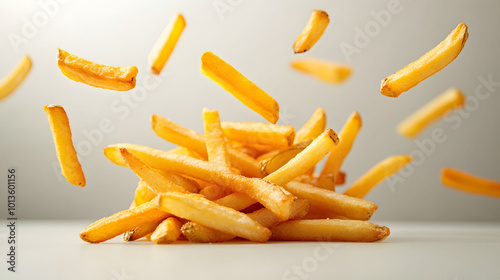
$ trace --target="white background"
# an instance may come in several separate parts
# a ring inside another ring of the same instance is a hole
[[[351,111],[359,110],[365,123],[344,166],[350,183],[379,161],[390,155],[422,151],[417,144],[398,135],[394,129],[399,121],[434,97],[452,86],[461,88],[467,96],[473,96],[480,76],[500,82],[500,42],[498,38],[500,1],[399,1],[402,12],[393,15],[388,25],[375,32],[369,43],[348,59],[339,47],[343,42],[355,46],[356,27],[363,29],[374,20],[372,13],[387,9],[387,1],[230,1],[235,7],[219,16],[212,1],[95,1],[59,3],[45,24],[38,24],[28,37],[23,34],[23,27],[45,12],[38,1],[0,1],[0,76],[5,76],[25,53],[32,57],[33,67],[26,79],[13,95],[0,102],[0,173],[5,174],[10,166],[18,169],[18,218],[78,218],[95,219],[128,208],[138,179],[128,169],[113,165],[102,155],[102,148],[109,144],[127,142],[168,149],[174,146],[157,137],[150,128],[150,115],[156,113],[202,133],[201,111],[203,107],[219,110],[222,119],[236,121],[265,121],[199,72],[202,52],[212,51],[228,62],[280,102],[282,117],[279,123],[300,127],[319,105],[327,111],[329,126],[338,132]],[[424,132],[418,139],[430,139],[432,131],[438,127],[444,130],[447,140],[417,162],[403,181],[393,185],[383,182],[366,198],[380,205],[374,219],[393,220],[409,220],[500,221],[500,200],[461,193],[442,186],[439,179],[442,166],[456,167],[481,176],[499,180],[500,152],[499,148],[500,86],[488,98],[465,110],[467,116],[455,130],[453,122],[441,121]],[[379,93],[380,80],[421,56],[440,42],[463,20],[469,27],[469,38],[460,56],[447,67],[397,99],[385,97]],[[98,63],[121,66],[136,65],[139,69],[137,88],[129,92],[117,92],[95,88],[74,82],[62,75],[56,64],[55,54],[57,47]],[[89,144],[91,149],[80,155],[88,186],[81,188],[69,184],[54,171],[53,165],[57,160],[43,105],[53,103],[63,105],[69,115],[75,146]],[[122,99],[140,95],[137,90],[151,79],[146,58],[153,44],[176,12],[180,12],[186,17],[187,25],[156,86],[147,90],[141,101],[129,105]],[[353,76],[344,84],[337,86],[325,84],[295,71],[288,66],[293,58],[315,57],[353,65]],[[291,46],[307,21],[313,8],[328,11],[331,21],[323,36],[311,50],[304,54],[294,55]],[[106,118],[112,122],[113,131],[102,135],[92,145],[86,135],[99,129],[99,123]],[[9,34],[24,37],[26,41],[16,47],[9,41]],[[1,206],[6,200],[6,191],[0,191]],[[5,178],[1,185],[7,187]]]

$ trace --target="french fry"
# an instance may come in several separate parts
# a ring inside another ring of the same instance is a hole
[[[299,35],[294,43],[293,47],[294,53],[301,53],[305,52],[311,48],[319,39],[330,22],[328,14],[324,11],[320,10],[314,10],[311,15],[305,27]]]
[[[138,206],[143,204],[154,199],[157,195],[147,184],[144,180],[140,179],[137,187],[135,191],[134,202],[135,206]]]
[[[186,24],[184,17],[180,14],[176,14],[164,30],[160,37],[157,40],[149,54],[148,58],[150,67],[153,74],[159,75],[164,66],[171,54]]]
[[[345,217],[329,211],[323,208],[316,206],[311,206],[307,214],[303,219],[349,219]]]
[[[318,107],[309,119],[297,132],[295,136],[294,145],[307,140],[313,140],[323,132],[326,128],[326,113],[322,107]]]
[[[329,219],[317,219],[313,220],[298,220],[288,221],[271,228],[272,234],[271,239],[275,240],[298,241],[332,241],[355,242],[372,242],[382,240],[389,236],[390,232],[389,228],[383,226],[379,226],[370,222],[351,220]]]
[[[340,142],[337,146],[333,147],[329,156],[321,172],[321,175],[324,176],[331,174],[335,178],[337,177],[341,166],[344,160],[351,149],[353,143],[362,125],[361,117],[358,112],[354,111],[349,117],[339,134]]]
[[[136,83],[136,78],[138,71],[137,67],[133,66],[127,67],[114,67],[95,63],[81,58],[58,48],[57,51],[57,59],[59,68],[63,74],[72,80],[96,87],[119,91],[127,91],[134,88]]]
[[[391,97],[396,97],[412,88],[427,78],[438,72],[450,63],[459,55],[465,44],[468,38],[468,26],[464,23],[460,23],[442,42],[417,60],[409,64],[395,73],[382,80],[381,85],[381,93],[386,96]]]
[[[231,208],[239,211],[249,207],[250,206],[256,203],[257,202],[253,199],[243,194],[239,193],[236,192],[225,196],[221,198],[216,200],[215,202],[223,206]]]
[[[174,172],[222,186],[236,192],[240,192],[259,202],[282,219],[286,219],[290,216],[295,197],[275,184],[256,178],[249,178],[228,172],[223,169],[218,168],[212,164],[189,157],[178,155],[170,154],[164,151],[158,150],[148,147],[136,145],[119,144],[106,147],[104,150],[106,156],[111,155],[109,158],[114,160],[117,157],[113,155],[121,148],[125,148],[146,164],[154,168],[161,169]]]
[[[186,147],[207,158],[206,142],[204,136],[192,130],[183,127],[159,115],[152,115],[152,128],[157,135],[169,142]],[[250,177],[261,177],[260,169],[260,165],[255,159],[240,151],[227,147],[228,153],[232,166],[240,170],[243,175]]]
[[[353,197],[362,198],[376,186],[380,182],[396,173],[403,168],[407,164],[412,161],[412,157],[408,155],[395,155],[387,158],[380,162],[359,178],[344,192],[344,196],[345,195]]]
[[[446,167],[442,169],[441,176],[441,182],[445,185],[452,188],[469,193],[483,195],[491,196],[495,197],[500,198],[500,181],[497,181],[476,176],[457,169]]]
[[[230,208],[219,205],[206,199],[199,195],[193,194],[169,193],[161,194],[155,202],[157,206],[164,211],[172,214],[178,217],[190,220],[206,226],[256,242],[264,242],[268,240],[270,235],[270,231],[253,220],[246,215]]]
[[[100,243],[115,237],[127,231],[132,230],[143,224],[167,218],[171,215],[160,210],[156,206],[157,202],[154,200],[143,204],[134,208],[121,211],[116,213],[111,216],[100,219],[87,227],[80,234],[80,238],[85,241],[91,243]]]
[[[310,184],[320,188],[331,190],[335,190],[335,186],[337,185],[341,185],[345,183],[345,176],[346,176],[344,172],[340,171],[335,179],[331,174],[329,175],[324,175],[326,176],[321,175],[317,176],[306,175],[302,175],[294,179],[300,182]]]
[[[397,129],[400,134],[408,138],[414,138],[426,127],[439,119],[452,110],[456,109],[465,105],[466,100],[463,94],[459,89],[451,88],[429,102],[424,106],[409,116],[399,124]]]
[[[211,52],[205,52],[201,58],[201,72],[231,94],[245,105],[259,114],[274,125],[278,120],[279,116],[279,105],[274,99],[235,69],[233,67]]]
[[[331,129],[326,129],[323,133],[314,140],[310,145],[279,169],[264,178],[264,180],[267,180],[281,186],[291,181],[298,176],[303,174],[325,157],[339,141],[337,134]]]
[[[214,201],[223,197],[227,195],[225,188],[222,187],[218,185],[212,184],[210,184],[201,190],[199,193],[209,200]]]
[[[24,79],[30,70],[32,64],[30,58],[26,55],[21,58],[21,59],[12,71],[0,81],[0,101],[12,93],[21,83]]]
[[[220,118],[217,110],[209,110],[205,108],[203,110],[203,120],[205,136],[206,148],[209,162],[218,165],[219,167],[227,169],[229,171],[231,167],[226,144],[223,131],[221,127]]]
[[[67,115],[63,107],[59,105],[45,105],[44,109],[47,115],[55,146],[57,157],[61,168],[61,172],[68,182],[74,185],[82,187],[86,186],[86,182],[84,174],[78,159],[76,151],[73,146],[71,129]]]
[[[133,172],[143,180],[151,190],[157,194],[168,192],[175,192],[188,193],[188,191],[181,187],[175,184],[168,180],[160,174],[140,160],[131,153],[125,148],[120,148],[120,152],[127,164]]]
[[[181,228],[183,224],[179,220],[174,217],[169,217],[162,221],[154,231],[151,235],[150,239],[157,244],[167,244],[175,242],[179,237],[182,233],[181,232]]]
[[[347,196],[328,190],[316,187],[312,185],[295,181],[291,181],[283,187],[299,198],[307,199],[310,202],[312,206],[316,206],[350,219],[361,220],[369,220],[378,207],[376,204],[359,198]]]
[[[250,145],[260,145],[265,146],[270,150],[278,150],[288,148],[293,142],[295,134],[293,126],[277,125],[265,123],[249,122],[222,122],[221,124],[224,134],[228,139]]]
[[[312,143],[312,140],[306,140],[306,141],[296,144],[285,150],[278,153],[270,158],[266,160],[261,162],[261,169],[262,175],[266,176],[274,172],[279,169],[287,163],[305,149]]]
[[[201,188],[200,186],[195,180],[189,179],[180,175],[174,174],[173,173],[158,169],[154,170],[163,176],[163,177],[174,184],[179,186],[188,191],[188,192],[197,193]]]
[[[352,71],[352,67],[348,65],[340,64],[322,60],[310,58],[305,59],[300,59],[292,61],[291,66],[295,69],[302,72],[310,75],[324,82],[334,84],[338,84],[343,82],[350,77]]]
[[[124,233],[124,241],[128,241],[129,242],[137,240],[148,235],[152,234],[158,226],[164,219],[160,219],[155,221],[145,223],[132,230],[130,230]]]
[[[222,232],[202,225],[194,222],[187,222],[182,228],[183,235],[191,242],[200,243],[214,243],[227,241],[235,238],[235,235]],[[279,218],[266,208],[262,208],[247,215],[252,219],[265,227],[271,227],[282,222]],[[298,199],[295,204],[290,219],[300,219],[307,215],[310,205],[308,201],[303,199]]]

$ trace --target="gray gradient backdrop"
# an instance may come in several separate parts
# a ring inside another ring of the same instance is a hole
[[[28,77],[12,96],[0,102],[0,171],[2,175],[0,205],[5,206],[7,167],[18,167],[18,218],[99,218],[129,207],[137,181],[136,176],[128,169],[111,164],[102,153],[102,148],[109,144],[127,142],[167,149],[175,147],[156,136],[150,128],[150,114],[157,113],[202,133],[201,109],[205,107],[219,110],[222,120],[246,121],[264,120],[199,72],[202,52],[212,51],[233,65],[278,101],[282,112],[281,124],[302,125],[318,106],[324,106],[328,116],[328,126],[338,132],[353,109],[362,114],[364,125],[343,168],[348,174],[348,184],[386,156],[408,153],[424,155],[405,174],[403,182],[381,184],[366,197],[380,206],[374,218],[379,220],[500,221],[500,203],[498,199],[464,194],[442,186],[439,177],[442,166],[452,166],[482,176],[500,180],[499,120],[500,86],[493,87],[493,92],[466,110],[451,121],[440,121],[422,134],[418,139],[431,139],[432,130],[442,129],[448,140],[435,144],[435,150],[425,155],[416,143],[397,135],[395,128],[399,121],[434,97],[452,86],[459,87],[469,96],[474,96],[479,76],[500,82],[500,42],[498,38],[500,1],[399,1],[400,13],[392,15],[387,25],[376,24],[373,14],[386,9],[389,1],[118,1],[69,1],[51,8],[50,16],[37,1],[0,1],[0,62],[0,76],[5,76],[25,53],[31,56],[34,65]],[[385,97],[379,93],[380,80],[421,56],[440,42],[461,20],[469,26],[470,37],[459,57],[445,69],[396,99]],[[95,88],[72,81],[61,74],[54,59],[57,47],[99,63],[114,65],[136,65],[139,69],[137,89],[130,92],[117,92]],[[53,170],[56,156],[43,105],[51,103],[63,105],[69,115],[75,145],[85,148],[81,161],[87,180],[85,189],[70,185]],[[158,82],[149,74],[147,56],[154,42],[176,12],[184,13],[188,24]],[[325,84],[295,71],[288,66],[293,58],[316,57],[353,65],[354,73],[346,83],[338,86]],[[331,22],[323,36],[308,53],[293,55],[292,45],[313,9],[323,9],[330,14]],[[363,31],[368,25],[373,35],[363,46],[355,43],[357,26]],[[339,47],[344,43],[359,47],[359,51],[348,58]],[[103,120],[111,123],[111,128],[97,137],[96,132]],[[26,39],[16,48],[9,40],[13,33]],[[227,4],[231,9],[219,15],[214,5]],[[23,35],[23,27],[35,21],[35,29]],[[94,135],[92,144],[87,135]],[[142,87],[146,94],[136,91]]]

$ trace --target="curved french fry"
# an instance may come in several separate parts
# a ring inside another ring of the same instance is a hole
[[[231,94],[245,105],[259,114],[274,125],[278,120],[279,116],[279,105],[274,99],[235,69],[229,64],[211,52],[205,52],[201,58],[201,72]]]
[[[396,97],[412,88],[427,78],[438,72],[450,63],[459,55],[467,40],[468,36],[467,25],[464,23],[460,23],[441,43],[421,57],[393,74],[382,80],[381,85],[381,93],[386,96],[391,97]]]
[[[433,99],[424,106],[409,116],[398,125],[397,129],[400,134],[408,138],[414,138],[426,127],[436,121],[450,111],[464,106],[466,100],[462,92],[458,89],[452,88]]]
[[[294,43],[293,47],[294,53],[301,53],[305,52],[311,48],[319,39],[330,22],[328,14],[324,11],[320,10],[314,10],[311,15],[304,29],[299,35]]]
[[[29,71],[31,67],[31,60],[26,54],[18,63],[12,71],[5,77],[0,81],[0,100],[1,100],[9,95],[18,87],[25,77]]]
[[[449,187],[469,193],[485,195],[500,198],[500,181],[496,181],[476,176],[462,171],[457,169],[453,169],[448,167],[442,168],[441,178],[441,182],[445,185]]]
[[[165,29],[161,35],[157,40],[149,54],[148,58],[152,73],[158,75],[160,73],[171,54],[186,24],[184,17],[180,14],[176,14]]]
[[[344,82],[348,78],[350,77],[352,71],[352,67],[347,65],[330,62],[317,59],[307,58],[309,59],[301,59],[292,61],[291,66],[296,69],[304,73],[311,75],[320,80],[329,83],[336,84]]]
[[[380,182],[396,173],[400,170],[407,164],[412,161],[412,157],[408,155],[395,155],[397,156],[392,156],[380,162],[363,175],[352,184],[343,194],[352,197],[363,198],[374,187]]]
[[[116,67],[98,64],[84,59],[57,48],[57,59],[59,68],[63,74],[72,80],[96,87],[119,91],[126,91],[134,88],[136,84],[136,78],[138,71],[137,67],[133,66],[127,67]]]

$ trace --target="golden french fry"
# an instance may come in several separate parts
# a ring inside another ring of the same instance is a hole
[[[361,117],[358,112],[354,111],[349,117],[339,134],[340,142],[337,146],[333,147],[329,156],[321,172],[321,175],[324,176],[331,174],[335,178],[337,177],[341,166],[344,160],[351,149],[353,143],[362,125]]]
[[[344,82],[348,78],[349,78],[352,72],[352,67],[348,65],[340,64],[332,62],[316,59],[310,58],[305,59],[300,59],[292,61],[291,66],[295,69],[307,74],[311,75],[320,80],[329,83],[336,84]]]
[[[317,206],[334,213],[351,219],[360,220],[369,220],[378,207],[376,204],[359,198],[343,195],[330,190],[319,188],[312,185],[295,181],[291,181],[283,187],[299,198],[307,199],[310,202],[312,206]]]
[[[149,54],[148,58],[152,73],[158,75],[160,73],[171,54],[186,24],[184,17],[180,14],[176,14],[164,30],[160,37],[157,40]]]
[[[332,212],[320,207],[312,205],[309,210],[307,214],[303,219],[349,219],[345,217]]]
[[[126,144],[110,145],[103,150],[106,156],[110,155],[110,159],[115,159],[114,154],[121,148],[125,148],[146,164],[154,168],[161,169],[174,172],[222,186],[236,192],[240,192],[259,202],[282,219],[286,219],[290,216],[295,197],[275,184],[256,178],[249,178],[228,172],[226,170],[218,168],[211,163],[184,156],[171,154],[167,152],[143,146]]]
[[[264,178],[264,179],[281,186],[291,181],[298,176],[302,175],[326,156],[339,141],[337,134],[331,129],[326,129],[323,133],[314,140],[310,145],[279,169]]]
[[[160,210],[156,206],[157,202],[154,200],[131,209],[124,210],[116,213],[111,216],[100,219],[87,227],[80,234],[80,238],[85,241],[91,243],[99,243],[115,237],[127,231],[134,229],[143,224],[166,218],[171,215]]]
[[[452,110],[456,109],[465,105],[466,100],[463,94],[459,89],[452,88],[433,99],[424,106],[409,116],[399,124],[397,130],[402,135],[409,138],[414,138],[426,127],[439,119]]]
[[[382,80],[381,85],[381,93],[386,96],[391,97],[397,97],[402,93],[407,91],[415,86],[427,78],[438,72],[450,63],[459,55],[467,40],[468,36],[467,25],[464,23],[460,23],[442,42],[417,60],[409,64],[395,73]]]
[[[244,209],[256,203],[257,202],[253,199],[243,194],[235,192],[235,193],[230,194],[216,200],[215,202],[223,206],[231,208],[239,211]]]
[[[306,141],[296,144],[285,150],[280,152],[268,159],[261,162],[261,169],[262,175],[266,176],[278,170],[305,149],[312,143],[312,140],[306,140]]]
[[[58,65],[62,73],[69,78],[77,82],[81,82],[96,87],[119,91],[126,91],[134,88],[136,83],[136,78],[138,71],[137,67],[133,66],[127,67],[114,67],[95,63],[81,58],[58,48],[57,51],[57,57]]]
[[[170,153],[175,154],[188,156],[201,160],[206,160],[206,158],[202,156],[198,153],[194,152],[194,151],[189,149],[185,147],[180,146],[178,147],[177,147],[168,151]]]
[[[135,191],[134,202],[135,206],[138,206],[143,204],[154,199],[157,195],[147,184],[142,178],[139,182],[137,187]]]
[[[169,217],[162,221],[154,231],[151,235],[150,238],[154,243],[159,244],[168,244],[176,241],[182,233],[181,232],[181,228],[183,224],[179,220],[174,217]]]
[[[158,169],[154,170],[156,171],[160,174],[166,179],[174,184],[179,186],[188,191],[188,192],[197,193],[201,188],[199,184],[194,180],[186,178],[186,177],[162,170]]]
[[[271,239],[275,240],[298,241],[333,241],[356,242],[369,242],[378,241],[384,239],[390,235],[390,229],[384,226],[379,226],[371,222],[351,220],[329,219],[317,219],[313,220],[298,220],[288,221],[271,228],[272,234]]]
[[[205,108],[203,110],[203,119],[205,136],[206,148],[209,162],[210,162],[228,170],[232,169],[231,168],[230,162],[227,150],[226,142],[223,131],[221,127],[220,119],[218,111],[214,110],[209,110]]]
[[[140,160],[125,148],[120,148],[120,152],[122,155],[125,161],[132,171],[144,181],[151,190],[157,194],[168,192],[176,192],[187,193],[189,192],[182,187],[175,184],[168,180],[152,168]]]
[[[345,183],[345,173],[341,171],[342,172],[339,172],[337,177],[335,179],[331,174],[329,175],[322,175],[316,176],[306,175],[302,175],[294,179],[300,182],[310,184],[320,188],[331,190],[335,190],[335,186],[337,185],[341,185]]]
[[[274,125],[278,120],[279,116],[279,105],[274,99],[235,69],[233,67],[211,52],[205,52],[201,58],[201,72],[231,94],[245,105],[259,114]]]
[[[295,136],[294,145],[307,140],[313,140],[323,132],[326,128],[326,113],[322,107],[318,107],[309,119],[298,131]]]
[[[182,228],[183,235],[192,242],[199,243],[214,243],[227,241],[235,238],[235,235],[222,232],[202,225],[194,222],[187,222]],[[247,215],[252,219],[265,227],[271,227],[282,222],[279,218],[266,208],[262,208]],[[290,219],[300,219],[307,215],[310,205],[308,201],[303,199],[298,199],[295,203]]]
[[[130,230],[124,233],[124,241],[129,241],[129,242],[137,240],[148,235],[152,234],[158,226],[164,219],[154,221],[145,223],[132,230]]]
[[[152,115],[152,128],[157,135],[169,142],[182,146],[184,146],[198,153],[204,157],[207,157],[206,143],[204,136],[194,131],[181,126],[159,115]],[[232,166],[240,170],[243,175],[250,177],[261,177],[260,166],[258,162],[253,158],[244,153],[227,146],[228,153]]]
[[[277,125],[265,123],[249,122],[222,122],[221,124],[224,134],[228,139],[249,145],[264,146],[269,150],[280,149],[284,149],[290,146],[293,142],[295,134],[293,126]]]
[[[396,173],[400,170],[407,164],[412,161],[412,157],[408,155],[395,155],[387,158],[380,162],[363,175],[352,184],[343,194],[352,197],[363,198],[374,187],[380,182]]]
[[[203,195],[206,199],[213,201],[217,200],[227,195],[226,192],[225,188],[222,187],[218,185],[212,184],[211,184],[200,190],[199,194]]]
[[[256,242],[264,242],[268,240],[270,235],[270,231],[256,222],[246,215],[230,208],[219,205],[206,199],[199,195],[194,194],[166,193],[159,196],[156,202],[158,207],[167,213],[171,213],[176,216],[196,222],[206,226],[212,228],[244,238]]]
[[[469,193],[491,196],[495,197],[500,198],[500,181],[497,181],[476,176],[457,169],[446,167],[442,169],[441,178],[441,182],[445,185],[449,187]]]
[[[311,15],[305,27],[299,35],[294,43],[293,47],[294,53],[301,53],[305,52],[311,48],[319,39],[330,22],[328,14],[324,11],[320,10],[314,10]]]
[[[61,172],[68,182],[74,185],[84,187],[86,183],[85,177],[77,156],[76,150],[74,148],[72,140],[72,134],[67,115],[63,107],[59,105],[45,105],[44,109],[47,115],[55,146],[57,157],[61,168]]]
[[[21,58],[21,59],[12,71],[0,81],[0,100],[1,100],[9,95],[18,87],[30,70],[32,64],[30,58],[26,55]]]

